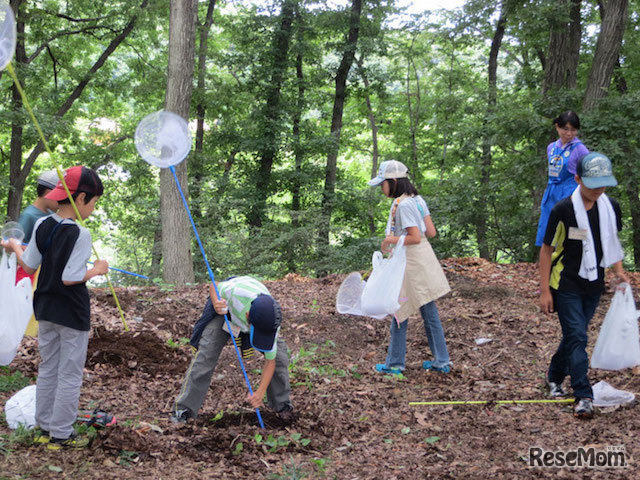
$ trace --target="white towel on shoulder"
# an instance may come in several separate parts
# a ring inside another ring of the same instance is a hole
[[[624,253],[617,234],[617,227],[616,216],[609,198],[603,193],[597,200],[600,234],[603,253],[600,266],[606,268],[623,259]],[[580,277],[591,281],[597,280],[598,272],[596,261],[596,252],[593,237],[589,223],[587,214],[580,191],[580,185],[574,191],[571,197],[577,222],[578,228],[587,233],[582,241],[583,248],[580,269],[578,273]]]

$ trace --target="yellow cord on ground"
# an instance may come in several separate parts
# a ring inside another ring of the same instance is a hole
[[[567,398],[565,399],[551,399],[529,400],[498,400],[494,401],[488,400],[462,401],[442,401],[420,402],[409,402],[409,406],[424,405],[466,405],[487,404],[491,403],[500,404],[523,404],[546,403],[572,403],[576,400],[572,398]]]
[[[7,68],[21,96],[24,105],[41,139],[46,150],[55,162],[55,159],[41,128],[35,116],[25,93],[14,70],[11,62],[9,62]],[[56,162],[56,170],[59,178],[65,190],[76,215],[77,222],[86,228],[83,220],[72,197],[72,195],[65,181],[63,172]],[[122,321],[126,331],[130,331],[110,278],[107,271],[105,275],[111,292],[115,301],[117,307]],[[92,249],[95,256],[99,261],[99,256],[92,242]]]

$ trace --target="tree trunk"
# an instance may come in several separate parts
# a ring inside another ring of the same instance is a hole
[[[372,178],[377,175],[379,154],[378,145],[378,128],[370,97],[370,84],[362,63],[361,59],[355,56],[355,60],[358,66],[358,70],[363,81],[365,89],[365,100],[367,108],[369,124],[371,129],[372,141],[372,161],[371,176]]]
[[[18,215],[22,199],[25,182],[36,160],[44,150],[44,144],[40,140],[30,153],[22,166],[22,134],[13,128],[17,119],[12,126],[12,153],[17,155],[11,159],[20,163],[10,168],[10,185],[8,203],[8,214],[13,218]],[[133,29],[137,20],[138,13],[136,13],[121,32],[111,41],[97,60],[54,114],[54,119],[62,118],[81,95],[91,80],[109,57],[126,38]],[[23,35],[19,35],[17,45],[23,50],[20,54],[16,48],[16,64],[19,68],[19,63],[26,63],[26,54],[24,48]],[[16,13],[17,27],[22,29],[24,34],[24,24],[20,28],[19,7],[23,0],[12,0],[11,4]],[[139,9],[147,7],[148,0],[144,0]],[[13,142],[19,139],[20,145],[13,146]],[[50,147],[55,147],[49,138]],[[20,151],[20,159],[16,158]],[[24,57],[18,58],[19,54]]]
[[[195,147],[194,154],[191,159],[189,168],[191,172],[191,186],[192,212],[194,219],[203,219],[200,198],[200,193],[203,180],[203,172],[205,160],[203,153],[204,123],[206,109],[204,100],[205,92],[205,83],[207,48],[209,35],[211,27],[213,23],[213,14],[216,0],[209,0],[208,6],[205,18],[203,22],[198,24],[199,41],[198,48],[197,77],[196,93],[197,97],[196,112],[197,127],[196,125]]]
[[[322,219],[319,232],[319,246],[328,246],[331,216],[333,210],[337,172],[337,162],[344,104],[346,96],[346,83],[348,74],[354,60],[359,32],[362,0],[353,0],[350,15],[350,26],[345,49],[335,79],[336,84],[330,132],[332,141],[329,146],[325,175],[325,182],[322,200]]]
[[[359,72],[365,87],[365,100],[367,108],[368,116],[372,137],[372,155],[371,178],[377,176],[379,155],[378,146],[378,128],[370,97],[370,85],[360,57],[355,57]],[[369,231],[372,236],[376,234],[375,215],[375,211],[376,203],[373,197],[378,193],[370,189],[368,193],[369,198],[367,216]]]
[[[172,0],[170,6],[168,74],[165,104],[165,109],[188,119],[192,88],[195,46],[195,28],[197,8],[197,0]],[[168,169],[160,169],[160,207],[162,222],[162,240],[163,278],[166,282],[178,285],[194,282],[193,262],[190,247],[191,229],[188,218],[172,174]],[[187,163],[186,159],[175,167],[177,177],[186,198],[188,198],[187,178]]]
[[[9,171],[10,181],[10,185],[7,208],[7,216],[14,221],[18,219],[20,212],[25,181],[21,183],[15,181],[20,175],[22,164],[23,142],[22,144],[23,125],[20,113],[23,105],[21,96],[15,84],[12,84],[12,107],[13,113],[12,118],[10,153]],[[14,62],[16,75],[20,77],[21,66],[26,62],[26,54],[24,42],[24,24],[20,10],[22,0],[12,0],[11,4],[16,21],[17,38]]]
[[[419,75],[414,63],[412,49],[416,38],[414,35],[407,59],[406,88],[407,104],[409,123],[409,130],[411,141],[411,158],[408,166],[410,171],[417,175],[418,152],[417,151],[417,132],[419,127],[421,102],[420,87],[420,80]],[[413,66],[413,76],[415,76],[416,88],[415,94],[411,93],[411,74]],[[412,103],[412,97],[415,95],[415,108]]]
[[[282,6],[280,27],[275,33],[272,56],[273,60],[270,82],[266,97],[266,102],[263,115],[264,121],[264,131],[261,148],[259,153],[260,161],[256,181],[256,196],[248,213],[248,222],[251,227],[259,227],[263,224],[267,200],[271,193],[271,176],[272,168],[279,146],[279,139],[281,130],[280,119],[280,107],[281,91],[288,64],[288,54],[295,3],[295,0],[284,0]]]
[[[640,184],[635,175],[631,175],[624,184],[625,188],[625,192],[629,201],[632,224],[632,241],[634,264],[636,271],[640,268],[640,188]]]
[[[580,0],[556,0],[566,10],[568,21],[562,16],[552,23],[551,28],[548,54],[544,62],[545,74],[543,84],[543,96],[552,89],[562,87],[575,88],[577,81],[577,68],[579,57],[581,34]]]
[[[505,31],[509,6],[508,2],[502,1],[501,10],[492,41],[488,65],[488,84],[487,109],[484,124],[484,131],[485,135],[483,139],[478,202],[476,213],[476,235],[480,257],[491,261],[495,261],[495,252],[490,248],[488,238],[488,218],[487,199],[491,195],[490,182],[492,159],[492,140],[494,128],[492,124],[497,104],[497,76],[498,56]]]
[[[601,28],[598,38],[592,66],[587,83],[583,108],[584,112],[592,109],[600,99],[606,96],[610,85],[613,73],[621,48],[627,14],[628,0],[603,0]]]
[[[303,57],[300,51],[296,57],[296,78],[298,86],[298,94],[297,103],[292,122],[293,124],[292,131],[293,139],[294,161],[294,174],[292,182],[292,225],[295,231],[299,226],[299,215],[301,207],[301,185],[302,173],[303,151],[300,133],[300,124],[305,102],[305,91],[303,71]]]

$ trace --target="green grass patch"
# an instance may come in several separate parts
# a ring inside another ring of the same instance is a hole
[[[16,370],[12,372],[9,367],[4,366],[0,368],[0,392],[8,392],[20,390],[32,382],[32,378],[24,376],[22,372]]]

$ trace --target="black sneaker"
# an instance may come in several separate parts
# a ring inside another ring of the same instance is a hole
[[[85,448],[89,446],[91,442],[90,438],[86,436],[78,436],[74,431],[68,438],[64,439],[53,437],[51,437],[49,442],[47,445],[47,449],[52,450],[60,450],[64,448]]]
[[[170,415],[170,419],[173,423],[182,424],[186,423],[189,419],[194,418],[193,412],[186,408],[184,409],[177,410]]]
[[[288,405],[284,407],[284,408],[277,412],[277,415],[280,420],[284,423],[289,424],[293,423],[296,419],[296,415],[295,415],[293,407],[290,405]]]
[[[589,419],[593,417],[593,402],[591,398],[581,398],[576,400],[577,401],[574,407],[574,417],[580,418]]]
[[[546,380],[546,384],[549,389],[549,396],[554,398],[559,397],[566,397],[567,393],[562,386],[562,383],[558,383],[549,381],[547,377]]]

